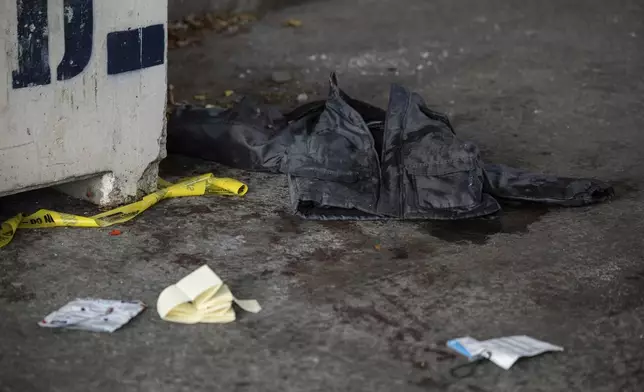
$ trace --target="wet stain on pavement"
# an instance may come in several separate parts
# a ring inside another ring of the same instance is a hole
[[[32,300],[36,297],[34,293],[27,289],[25,285],[19,282],[12,281],[12,279],[6,278],[2,278],[0,281],[0,299],[3,299],[10,303],[23,302]]]
[[[445,342],[438,342],[428,341],[426,333],[430,328],[407,309],[399,306],[394,309],[387,306],[377,306],[373,303],[369,304],[366,303],[358,306],[345,304],[336,304],[332,307],[342,322],[348,324],[354,328],[370,332],[379,336],[386,342],[390,355],[398,361],[407,363],[413,368],[421,371],[425,371],[435,368],[439,363],[456,360],[457,356],[445,348]]]
[[[455,221],[433,221],[421,224],[431,235],[448,242],[470,242],[474,244],[484,244],[494,235],[499,233],[512,234],[528,232],[530,225],[540,219],[552,209],[552,207],[534,204],[526,205],[503,205],[502,210],[496,214],[479,218]]]
[[[446,382],[429,377],[424,377],[419,380],[411,382],[409,383],[419,387],[426,388],[429,390],[446,390],[450,384]]]
[[[192,205],[177,205],[169,206],[165,207],[165,215],[168,216],[194,217],[194,215],[210,214],[214,212],[208,205],[202,204],[194,204]]]
[[[203,258],[198,255],[181,253],[176,255],[176,256],[173,260],[174,263],[184,266],[200,266],[207,263],[204,258]]]
[[[257,212],[248,212],[250,213],[243,214],[240,216],[239,217],[240,221],[246,221],[253,220],[257,220],[262,218],[262,214],[261,214]]]
[[[418,285],[422,287],[427,288],[431,287],[437,283],[449,279],[450,272],[446,266],[442,265],[431,271],[423,271],[419,273],[414,276],[414,280]]]
[[[631,195],[640,191],[640,187],[634,181],[626,180],[619,180],[615,181],[612,181],[611,184],[614,190],[615,198],[618,199],[626,197]]]
[[[404,260],[409,258],[409,253],[407,249],[403,247],[397,247],[395,248],[391,248],[390,251],[392,254],[392,259],[397,260]]]
[[[536,304],[545,308],[573,314],[592,312],[597,312],[605,316],[611,317],[631,311],[644,305],[644,271],[628,271],[620,274],[600,287],[581,283],[576,284],[571,287],[561,287],[552,282],[532,282],[529,286],[529,292],[531,297]]]
[[[316,261],[321,262],[335,262],[339,260],[343,257],[343,251],[336,249],[323,249],[319,248],[314,250],[311,254],[311,258]]]
[[[278,214],[279,218],[276,224],[276,230],[281,233],[303,234],[304,230],[300,227],[302,223],[302,219],[287,212],[288,211],[278,210],[274,212]]]
[[[349,324],[353,324],[357,321],[365,322],[368,324],[375,322],[379,324],[383,324],[392,327],[400,327],[400,322],[389,317],[376,309],[374,305],[366,306],[355,306],[337,305],[337,304],[332,307],[340,316],[343,321]]]
[[[28,270],[27,266],[17,258],[4,258],[0,257],[2,264],[2,272],[0,275],[0,302],[3,300],[9,303],[14,303],[30,301],[35,299],[36,297],[35,293],[25,284],[23,282],[22,274]],[[31,265],[32,269],[37,265]]]

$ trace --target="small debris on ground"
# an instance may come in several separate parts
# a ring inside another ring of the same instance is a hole
[[[285,27],[297,28],[301,27],[303,24],[301,20],[295,19],[289,19],[283,23]]]
[[[205,101],[207,98],[208,97],[204,94],[197,94],[199,95],[194,95],[193,98],[198,101]]]
[[[307,94],[306,93],[302,93],[298,95],[297,98],[298,103],[302,103],[307,102],[309,98]]]
[[[112,230],[109,234],[111,236],[119,236],[123,233],[120,230],[116,229]]]
[[[185,47],[201,42],[201,37],[191,36],[193,37],[188,37],[174,41],[174,47],[171,43],[169,46],[171,48],[181,48]]]
[[[557,346],[523,335],[524,336],[513,336],[480,341],[470,337],[464,337],[448,341],[447,346],[457,352],[465,356],[471,361],[477,361],[483,359],[487,359],[506,370],[510,369],[519,358],[524,357],[533,357],[547,352],[556,351],[564,351],[563,347]]]
[[[273,71],[271,75],[271,80],[276,83],[284,83],[288,82],[292,80],[292,76],[290,72],[286,71]]]
[[[70,302],[58,310],[45,317],[39,324],[41,327],[52,328],[61,328],[83,330],[97,332],[113,332],[127,323],[133,318],[142,312],[147,306],[141,301],[127,301],[96,299],[88,298],[86,299],[77,299]]]
[[[184,18],[184,22],[188,25],[194,29],[200,29],[204,28],[205,24],[205,18],[198,18],[196,15],[192,14]]]
[[[264,104],[272,104],[276,105],[288,101],[292,99],[292,94],[287,91],[284,91],[284,89],[275,87],[262,91],[257,94],[262,97]]]
[[[225,90],[224,92],[224,96],[227,97],[229,97],[233,95],[234,93],[234,91],[232,90]]]
[[[168,22],[168,47],[169,49],[186,47],[201,42],[204,31],[210,31],[223,34],[234,34],[253,22],[257,19],[255,15],[246,13],[229,14],[213,13],[208,13],[198,16],[194,15],[190,15],[180,20]]]

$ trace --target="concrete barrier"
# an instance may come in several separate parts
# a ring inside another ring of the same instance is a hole
[[[165,155],[166,52],[167,0],[142,1],[122,0],[5,0],[0,3],[0,95],[0,196],[36,188],[60,184],[63,191],[101,205],[112,205],[121,203],[155,189],[159,162]]]

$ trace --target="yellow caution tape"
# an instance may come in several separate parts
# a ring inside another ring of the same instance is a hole
[[[0,225],[0,249],[6,245],[11,242],[20,223],[23,219],[22,214],[18,214],[18,215],[6,221]]]
[[[92,228],[105,227],[130,221],[163,199],[192,196],[200,196],[208,194],[228,196],[244,196],[249,188],[243,183],[237,180],[229,178],[218,178],[210,173],[186,179],[174,184],[161,179],[158,180],[159,190],[146,196],[141,200],[97,215],[90,217],[80,216],[42,209],[29,216],[23,217],[22,213],[1,224],[0,231],[0,249],[10,243],[18,229],[50,228],[57,227],[75,227]]]

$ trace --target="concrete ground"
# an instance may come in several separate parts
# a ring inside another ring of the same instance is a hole
[[[258,95],[284,106],[294,105],[297,94],[323,95],[328,71],[338,69],[343,87],[354,96],[384,105],[390,81],[402,82],[424,95],[431,105],[450,114],[459,135],[480,145],[486,160],[566,175],[597,177],[614,182],[618,196],[610,203],[579,209],[510,208],[500,217],[454,224],[390,222],[345,223],[300,221],[287,213],[287,185],[283,176],[247,173],[181,157],[170,157],[162,166],[168,179],[209,171],[247,181],[251,190],[244,199],[209,197],[169,200],[122,227],[123,235],[110,238],[108,229],[63,229],[20,231],[11,245],[0,251],[0,391],[468,391],[640,391],[644,389],[644,159],[640,153],[644,142],[644,8],[638,0],[530,0],[521,2],[460,0],[328,0],[277,10],[237,35],[209,35],[201,45],[170,51],[170,76],[178,101],[204,92],[217,102],[226,89]],[[185,326],[161,321],[153,308],[159,291],[205,262],[218,272],[241,298],[257,298],[265,308],[258,315],[242,314],[235,324]],[[114,335],[38,328],[37,321],[71,299],[84,296],[143,300],[152,307]],[[484,362],[465,377],[453,377],[449,370],[466,362],[444,348],[447,339],[467,335],[481,339],[522,333],[563,346],[567,351],[520,361],[510,372]],[[1,199],[0,218],[45,207],[76,213],[90,212],[91,207],[48,190]],[[289,70],[294,80],[276,87],[268,80],[274,70]],[[301,19],[303,26],[296,29],[281,26],[289,18]]]

